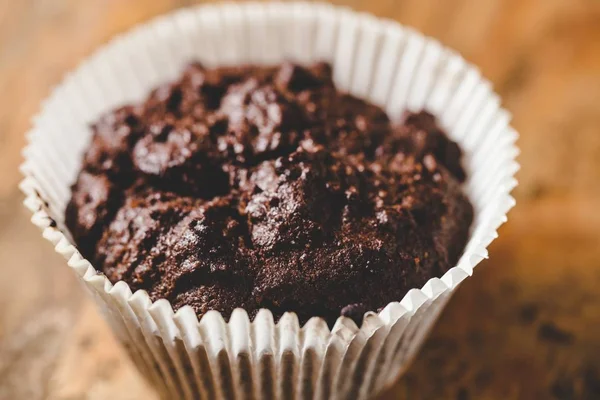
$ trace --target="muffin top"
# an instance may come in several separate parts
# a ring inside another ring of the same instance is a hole
[[[134,290],[145,289],[153,300],[166,297],[176,309],[190,304],[200,316],[212,308],[228,318],[234,308],[242,307],[252,316],[261,308],[270,309],[277,318],[287,311],[295,311],[302,323],[315,316],[323,317],[331,326],[341,314],[353,318],[359,325],[365,312],[378,310],[455,265],[466,243],[474,211],[460,188],[466,176],[460,162],[461,151],[436,124],[434,117],[425,112],[407,114],[401,124],[391,124],[383,109],[336,90],[329,65],[319,63],[307,67],[286,63],[275,67],[245,67],[209,69],[191,63],[177,81],[155,89],[142,104],[124,106],[101,117],[93,127],[94,134],[66,211],[66,222],[81,253],[113,282],[124,280]]]

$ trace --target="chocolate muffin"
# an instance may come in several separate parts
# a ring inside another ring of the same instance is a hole
[[[269,308],[277,318],[287,311],[295,312],[302,323],[317,315],[332,324],[342,314],[360,323],[365,312],[378,310],[455,265],[467,242],[473,209],[460,187],[465,178],[459,147],[446,136],[428,112],[409,113],[401,124],[392,124],[382,109],[336,90],[329,65],[317,64],[307,67],[286,63],[276,67],[246,67],[207,69],[198,64],[189,65],[178,80],[155,89],[142,104],[122,107],[103,117],[93,126],[94,134],[66,211],[66,223],[83,255],[113,282],[124,280],[134,290],[145,289],[153,300],[166,297],[176,309],[190,304],[200,316],[209,310],[217,310],[227,318],[239,306],[253,316],[261,308]]]

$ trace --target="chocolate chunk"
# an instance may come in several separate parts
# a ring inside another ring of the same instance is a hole
[[[370,310],[363,304],[361,303],[357,303],[355,304],[351,304],[341,309],[341,315],[349,318],[353,320],[359,328],[362,324],[363,319],[365,313]]]
[[[66,209],[65,215],[66,223],[79,247],[81,252],[85,257],[92,258],[95,244],[100,238],[104,229],[110,222],[119,207],[122,200],[121,190],[105,175],[99,175],[86,171],[82,171],[72,189],[73,195]]]
[[[240,84],[231,86],[223,99],[220,111],[228,118],[228,135],[221,138],[220,148],[230,148],[238,161],[249,162],[255,158],[262,159],[272,154],[279,154],[290,151],[298,145],[305,126],[302,110],[296,103],[270,85],[261,85],[257,79],[250,78]]]
[[[94,133],[91,144],[84,158],[84,169],[101,173],[105,173],[111,175],[113,179],[121,181],[126,180],[130,173],[131,167],[131,160],[130,153],[131,149],[143,131],[143,126],[138,113],[132,106],[125,106],[101,117],[97,123],[92,126]]]

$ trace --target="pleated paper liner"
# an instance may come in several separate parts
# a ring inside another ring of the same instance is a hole
[[[137,366],[164,398],[315,399],[370,398],[394,382],[408,366],[438,316],[461,281],[473,273],[473,269],[487,254],[487,248],[515,201],[509,194],[515,185],[517,133],[509,126],[509,114],[500,107],[500,100],[476,68],[437,42],[396,23],[320,3],[286,3],[210,4],[178,11],[140,26],[108,43],[63,80],[43,104],[41,112],[35,119],[24,154],[22,189],[34,224],[40,227],[90,292]],[[432,278],[424,287],[410,290],[406,296],[377,313],[369,312],[360,328],[347,318],[340,317],[331,331],[321,318],[313,318],[302,328],[294,313],[285,314],[276,324],[270,311],[262,310],[252,322],[244,310],[236,310],[227,324],[218,312],[210,311],[199,320],[190,306],[175,312],[165,299],[152,303],[145,291],[132,292],[126,282],[112,284],[78,253],[64,224],[64,211],[85,150],[91,138],[90,124],[102,113],[122,104],[142,100],[153,87],[176,78],[185,64],[193,59],[209,66],[244,64],[275,64],[287,59],[301,63],[324,61],[332,63],[336,87],[383,107],[394,121],[406,110],[432,112],[449,134],[464,149],[468,180],[463,187],[475,207],[475,217],[470,238],[458,265],[439,278]]]

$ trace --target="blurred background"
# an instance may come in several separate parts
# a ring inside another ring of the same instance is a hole
[[[513,117],[513,125],[520,133],[520,185],[514,193],[518,203],[490,250],[491,259],[480,264],[473,278],[467,279],[442,316],[410,371],[383,399],[600,399],[600,0],[357,0],[338,3],[400,21],[442,41],[476,64],[493,83]],[[18,189],[20,154],[29,122],[52,87],[83,58],[115,34],[159,14],[197,2],[187,0],[0,0],[0,303],[0,400],[41,399],[153,399],[153,394],[120,349],[93,305],[84,295],[65,263],[29,222],[29,213],[21,204],[23,197]]]

